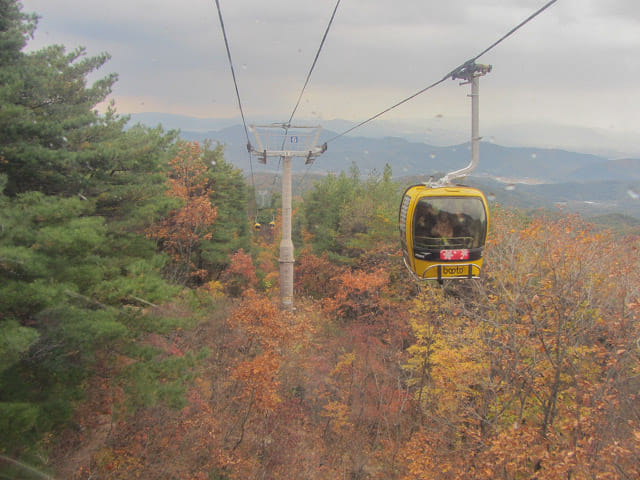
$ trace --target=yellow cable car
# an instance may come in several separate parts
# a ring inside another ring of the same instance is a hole
[[[474,188],[453,184],[455,179],[463,178],[474,170],[479,160],[479,77],[491,71],[491,66],[474,64],[472,60],[452,74],[452,78],[465,80],[464,84],[471,84],[472,113],[471,138],[471,163],[464,168],[448,173],[436,182],[411,186],[404,193],[399,214],[399,225],[404,261],[408,269],[417,279],[436,279],[441,283],[446,279],[463,279],[478,278],[482,269],[484,248],[488,232],[489,220],[489,210],[486,198],[482,192]]]
[[[255,221],[254,226],[254,230],[259,231],[261,230],[261,224],[257,221]]]
[[[471,187],[450,185],[440,186],[431,186],[422,184],[409,187],[404,193],[399,214],[399,225],[404,261],[408,269],[419,279],[436,279],[441,283],[446,279],[463,279],[479,277],[482,267],[483,259],[482,255],[487,236],[489,220],[489,211],[486,198],[481,191]]]

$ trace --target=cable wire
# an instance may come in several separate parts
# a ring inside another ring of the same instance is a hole
[[[250,141],[246,122],[238,87],[237,80],[231,54],[228,40],[224,23],[220,6],[219,0],[215,0],[221,28],[225,44],[229,64],[233,80],[238,104],[244,128],[245,135],[247,140],[248,151],[250,147]],[[255,198],[256,192],[254,176],[251,154],[249,150],[249,159],[251,178]],[[257,206],[257,198],[256,201]]]
[[[430,85],[388,108],[369,118],[365,120],[345,131],[329,139],[326,143],[332,142],[334,140],[341,137],[379,117],[390,111],[414,98],[432,88],[442,83],[450,77],[452,73],[446,74],[446,76]]]
[[[301,191],[304,187],[304,182],[307,176],[307,175],[315,162],[310,164],[309,164],[306,170],[305,171],[303,176],[299,183],[300,185]]]
[[[329,21],[324,33],[318,49],[304,83],[298,98],[287,123],[283,125],[285,129],[284,137],[286,138],[289,128],[300,103],[315,67],[331,27],[341,0],[337,0]],[[278,177],[276,173],[272,187],[273,188]],[[280,162],[279,158],[277,172],[279,172]],[[285,140],[283,139],[281,149],[283,149]]]
[[[508,32],[502,37],[470,60],[468,62],[473,62],[488,52],[518,30],[523,26],[529,22],[534,18],[543,12],[552,5],[558,1],[556,0],[551,0],[546,4],[527,18],[522,22]]]
[[[552,0],[550,1],[508,32],[495,42],[474,57],[460,65],[447,74],[441,79],[428,86],[375,115],[365,120],[343,132],[329,139],[326,143],[331,142],[341,137],[379,117],[418,96],[430,89],[453,77],[458,73],[474,63],[479,58],[494,48],[503,41],[544,11],[559,0]]]
[[[287,123],[287,125],[290,125],[295,114],[298,108],[313,71],[316,65],[318,59],[323,47],[328,34],[331,27],[341,0],[337,0],[337,1],[328,24],[316,54],[301,91],[296,104],[293,110]]]

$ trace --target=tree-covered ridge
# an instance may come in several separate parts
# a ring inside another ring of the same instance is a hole
[[[87,77],[105,64],[108,54],[88,58],[82,48],[68,54],[63,46],[54,45],[28,54],[22,51],[36,26],[36,16],[23,14],[17,0],[1,0],[0,5],[0,79],[0,366],[0,453],[14,457],[44,454],[43,439],[70,421],[76,403],[94,374],[131,346],[142,333],[159,328],[140,309],[170,300],[181,288],[169,275],[175,259],[145,234],[169,221],[182,200],[171,194],[171,169],[180,156],[177,132],[137,125],[127,127],[128,118],[119,116],[111,105],[103,115],[96,108],[110,92],[117,75],[112,74],[87,85]],[[221,146],[214,149],[205,146],[198,155],[208,187],[200,204],[225,215],[241,216],[246,190],[241,173],[224,163]],[[200,283],[215,279],[227,263],[230,252],[247,243],[249,229],[244,221],[214,232],[211,226],[199,249],[208,274],[200,276]]]
[[[84,83],[87,74],[102,63],[52,47],[29,55],[21,52],[36,20],[21,13],[17,1],[0,0],[3,14],[0,41],[13,46],[0,68],[3,79],[34,76],[27,87],[16,80],[0,101],[0,116],[8,127],[13,114],[16,128],[0,141],[0,474],[11,479],[32,475],[19,461],[60,479],[182,478],[195,480],[264,478],[347,479],[547,479],[636,478],[640,475],[640,404],[638,378],[640,367],[640,244],[637,236],[614,235],[569,216],[529,216],[494,205],[482,279],[439,286],[414,284],[402,263],[396,226],[401,187],[391,180],[391,168],[362,180],[356,165],[348,173],[326,176],[294,201],[295,312],[279,310],[277,195],[273,195],[267,213],[258,211],[240,172],[225,161],[223,148],[180,141],[176,132],[132,126],[112,108],[102,115],[94,111],[102,97]],[[45,110],[34,109],[20,94],[53,98]],[[248,229],[255,218],[274,222],[273,228]],[[58,75],[69,75],[70,85],[60,84]],[[66,100],[53,94],[64,85]]]
[[[375,172],[362,181],[358,167],[353,163],[347,176],[343,171],[340,175],[329,174],[324,180],[316,182],[313,189],[304,194],[298,225],[299,235],[310,243],[314,252],[318,254],[326,253],[329,257],[338,261],[348,262],[364,254],[396,243],[396,233],[397,199],[400,192],[397,184],[391,180],[392,171],[387,164],[381,175]]]
[[[532,219],[496,209],[483,279],[469,283],[418,286],[409,281],[398,255],[358,259],[354,265],[337,264],[308,250],[296,262],[297,311],[292,314],[278,310],[277,291],[259,291],[255,268],[246,254],[236,255],[228,278],[240,299],[234,301],[208,286],[199,290],[199,302],[183,307],[200,316],[195,325],[144,340],[156,347],[148,356],[158,362],[156,387],[147,383],[147,403],[137,402],[135,412],[118,416],[109,438],[77,478],[163,478],[344,478],[366,479],[533,478],[634,478],[639,474],[640,434],[637,374],[640,362],[636,341],[640,335],[640,288],[636,239],[622,245],[607,233],[595,231],[575,217],[556,220]],[[181,382],[185,393],[181,403],[160,389],[164,384]],[[175,311],[176,305],[154,311],[159,317]],[[126,387],[136,399],[145,392]],[[142,362],[131,355],[128,369]]]

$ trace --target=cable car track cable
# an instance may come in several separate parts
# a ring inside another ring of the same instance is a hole
[[[295,114],[298,108],[301,101],[303,95],[308,84],[326,40],[327,36],[332,25],[334,19],[341,0],[337,0],[336,4],[334,8],[330,19],[323,36],[320,44],[305,81],[299,96],[296,104],[293,110],[287,123],[287,125],[290,125]]]
[[[333,141],[370,122],[379,117],[416,97],[430,89],[442,83],[450,77],[451,73],[446,75],[446,76],[430,85],[388,108],[369,118],[365,120],[345,131],[329,139],[326,143],[332,142]]]
[[[465,63],[469,63],[473,62],[491,50],[522,27],[529,22],[534,18],[543,12],[552,5],[559,0],[552,0],[532,14],[526,19],[512,29],[502,37],[484,50],[480,53]]]
[[[444,76],[443,78],[420,90],[390,107],[367,119],[339,134],[329,139],[326,143],[331,142],[370,122],[396,108],[440,84],[452,77],[457,73],[463,70],[494,48],[514,33],[558,1],[559,0],[551,0],[546,4],[528,17],[488,47],[472,58],[455,68]]]
[[[296,112],[300,104],[302,98],[316,65],[331,27],[341,0],[337,0],[336,4],[334,8],[313,61],[302,88],[296,103],[286,124],[284,124],[285,132],[285,138],[287,133]],[[278,176],[277,172],[271,188],[273,189],[276,183]],[[281,149],[284,149],[284,144],[285,140],[283,138]],[[280,159],[276,171],[279,172],[280,164]]]
[[[250,145],[250,141],[246,122],[238,87],[237,80],[233,63],[228,40],[220,6],[219,0],[215,0],[216,5],[221,28],[225,45],[228,60],[232,76],[239,108],[244,128],[244,130],[248,146]],[[249,152],[249,161],[252,184],[255,197],[255,184],[251,154]]]

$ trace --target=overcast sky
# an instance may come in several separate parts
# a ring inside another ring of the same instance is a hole
[[[576,143],[600,141],[624,154],[640,154],[640,0],[560,0],[478,61],[493,65],[493,71],[481,79],[481,134],[494,133],[496,143],[547,146]],[[418,91],[477,54],[547,2],[543,0],[342,0],[295,119],[320,122],[338,118],[358,123]],[[34,12],[42,16],[31,49],[58,42],[69,49],[85,45],[90,56],[107,51],[113,57],[101,73],[117,72],[120,77],[112,95],[119,113],[163,112],[202,117],[236,117],[239,112],[214,0],[23,0],[23,12]],[[286,121],[290,116],[337,0],[220,0],[247,121]],[[444,128],[459,128],[462,142],[468,137],[469,87],[450,80],[385,115],[382,120],[411,125],[415,132]]]

